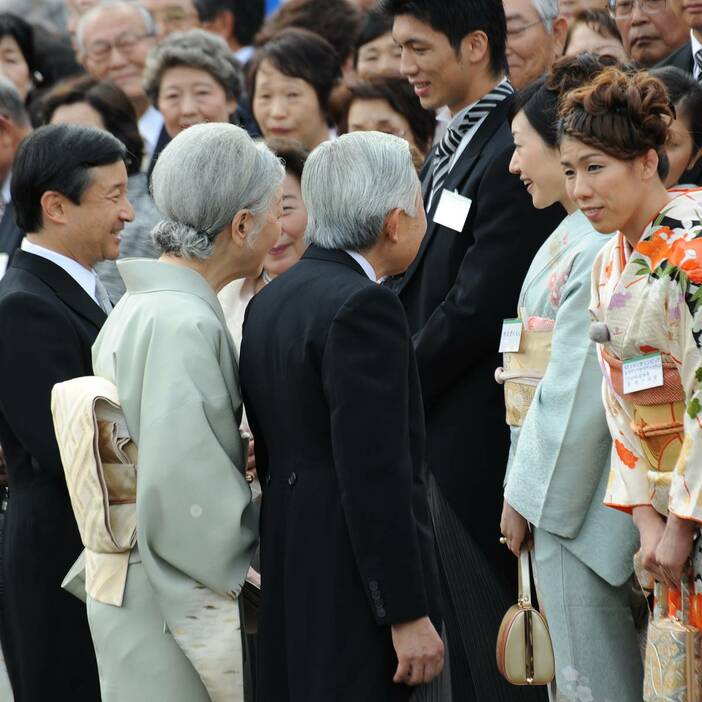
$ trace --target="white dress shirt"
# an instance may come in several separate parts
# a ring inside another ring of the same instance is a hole
[[[374,282],[379,282],[375,272],[372,266],[367,259],[357,252],[349,250],[344,251],[355,260],[361,267],[368,278]]]
[[[5,206],[11,202],[11,187],[12,173],[10,172],[7,176],[1,190],[1,196],[3,201],[2,205],[3,211]]]
[[[138,121],[138,129],[144,142],[144,161],[148,163],[153,156],[161,132],[164,124],[164,119],[160,112],[151,105]]]
[[[88,295],[99,305],[96,294],[96,285],[97,277],[94,271],[84,267],[75,260],[51,250],[31,242],[25,237],[21,244],[21,249],[26,252],[47,259],[60,267],[73,278]]]
[[[702,44],[697,38],[693,30],[690,31],[691,43],[691,48],[693,68],[693,76],[696,80],[700,81],[700,75],[702,72],[697,64],[695,58],[698,51],[702,49]]]

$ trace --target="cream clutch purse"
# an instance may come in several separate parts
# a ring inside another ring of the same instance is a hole
[[[519,560],[518,581],[518,602],[507,611],[501,623],[498,634],[496,655],[498,668],[503,677],[513,685],[546,685],[555,678],[555,664],[552,644],[547,624],[543,616],[532,607],[532,597],[530,573],[530,551],[522,550]]]

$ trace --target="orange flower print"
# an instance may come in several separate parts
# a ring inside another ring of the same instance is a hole
[[[686,241],[682,239],[676,241],[672,248],[671,254],[669,258],[670,263],[684,271],[689,279],[694,283],[698,284],[702,283],[702,239],[698,238],[690,241]]]
[[[627,449],[620,441],[615,439],[614,443],[617,454],[622,462],[630,469],[635,469],[638,459],[635,454]]]
[[[653,234],[649,239],[639,242],[636,247],[636,250],[649,258],[651,263],[651,271],[655,270],[663,260],[669,257],[670,250],[669,240],[673,233],[669,227],[662,227]]]

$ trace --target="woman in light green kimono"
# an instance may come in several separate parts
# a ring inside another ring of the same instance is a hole
[[[642,664],[631,606],[633,555],[638,546],[637,533],[626,519],[603,505],[611,443],[601,398],[601,374],[594,345],[588,337],[591,264],[609,237],[598,233],[567,196],[557,145],[557,106],[561,91],[583,82],[604,68],[597,58],[585,55],[560,61],[548,77],[529,87],[517,97],[512,125],[516,148],[509,170],[520,175],[538,209],[560,201],[569,214],[538,252],[523,283],[518,312],[524,326],[519,354],[505,354],[506,397],[511,434],[511,449],[505,484],[505,498],[501,527],[508,546],[516,555],[533,537],[536,588],[550,628],[556,661],[556,699],[601,702],[640,702],[642,698]],[[542,352],[532,352],[535,344]]]
[[[179,134],[161,154],[152,179],[154,199],[164,217],[152,234],[162,254],[159,260],[126,260],[118,263],[127,291],[102,329],[93,349],[94,373],[115,383],[129,432],[138,449],[136,507],[138,541],[130,556],[122,607],[88,598],[88,614],[98,662],[103,702],[230,702],[241,698],[241,656],[237,601],[257,542],[258,518],[244,475],[247,454],[238,431],[241,409],[236,355],[216,293],[233,279],[260,275],[263,258],[278,237],[283,166],[265,146],[255,144],[242,129],[226,124],[197,125]]]

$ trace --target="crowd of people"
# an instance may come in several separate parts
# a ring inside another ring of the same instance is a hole
[[[0,15],[0,480],[0,639],[9,683],[7,701],[146,702],[400,702],[642,702],[649,601],[702,627],[702,245],[702,15],[692,0],[350,0],[289,0],[272,9],[264,0],[64,0],[38,21],[37,8]],[[517,561],[528,551],[539,603],[553,642],[556,675],[549,685],[514,686],[500,674],[494,653],[500,621],[517,596]]]

